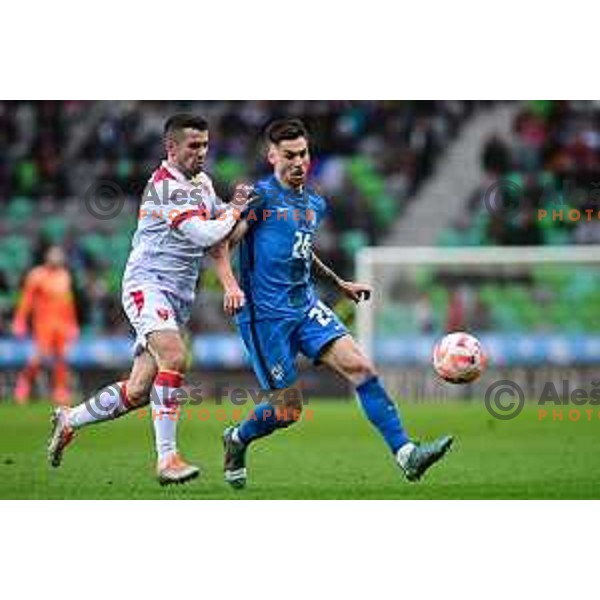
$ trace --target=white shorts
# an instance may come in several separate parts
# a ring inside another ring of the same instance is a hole
[[[185,301],[170,292],[148,287],[142,288],[129,287],[122,293],[122,304],[129,321],[135,331],[136,337],[134,353],[136,356],[147,347],[147,337],[152,331],[179,330],[189,321],[191,310],[192,302]]]

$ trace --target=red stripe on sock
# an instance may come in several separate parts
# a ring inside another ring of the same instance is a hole
[[[166,386],[173,388],[178,388],[182,386],[183,382],[183,374],[173,371],[159,371],[154,381],[155,385],[159,385]]]
[[[119,386],[121,395],[121,397],[123,404],[126,408],[130,408],[131,406],[128,396],[127,391],[127,380],[123,380],[125,381],[119,382]]]

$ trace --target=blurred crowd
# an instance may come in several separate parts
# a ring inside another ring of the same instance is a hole
[[[518,246],[585,244],[600,244],[600,103],[592,101],[533,101],[523,103],[514,120],[510,137],[493,134],[481,148],[481,162],[484,175],[482,182],[469,199],[468,208],[442,236],[441,244],[451,246],[509,245]],[[499,281],[491,276],[489,281],[463,286],[458,292],[444,298],[445,286],[438,282],[429,296],[443,298],[434,309],[437,314],[447,312],[447,329],[466,327],[477,330],[491,329],[505,332],[563,330],[581,333],[600,329],[600,322],[593,308],[600,300],[596,269],[580,267],[560,268],[548,270],[539,269],[521,281]]]
[[[195,102],[129,101],[56,101],[34,102],[0,102],[0,235],[0,336],[9,334],[10,317],[25,273],[39,260],[48,244],[57,243],[65,248],[74,275],[82,333],[122,333],[126,328],[119,304],[120,277],[127,256],[139,198],[148,177],[163,156],[162,129],[165,119],[174,112],[184,111],[205,114],[211,127],[208,171],[215,180],[217,192],[226,199],[232,184],[240,180],[251,180],[265,173],[264,148],[260,133],[267,121],[280,116],[298,116],[304,119],[312,133],[313,161],[312,180],[330,200],[331,215],[318,239],[319,253],[345,275],[351,275],[354,253],[365,244],[376,244],[399,217],[419,186],[434,171],[437,157],[480,103],[461,101],[242,101]],[[492,168],[516,161],[530,172],[539,167],[540,153],[554,130],[547,115],[525,116],[516,130],[521,145],[511,150],[501,142],[486,151]],[[100,220],[87,213],[82,198],[89,185],[104,179],[118,184],[127,200],[118,218]],[[203,297],[202,318],[192,317],[193,332],[223,328],[218,284],[209,272]],[[568,164],[568,152],[561,164]]]
[[[445,245],[551,245],[600,243],[600,103],[591,101],[531,101],[523,104],[514,121],[510,137],[493,134],[481,149],[482,168],[485,174],[481,184],[473,193],[469,201],[469,210],[457,218],[452,228],[445,232],[440,242]]]

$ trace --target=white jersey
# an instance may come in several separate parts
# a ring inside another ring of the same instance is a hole
[[[135,289],[153,288],[169,292],[187,302],[193,301],[198,278],[202,267],[205,250],[182,232],[182,225],[192,218],[213,219],[217,211],[223,208],[215,194],[211,180],[204,172],[190,179],[164,160],[161,165],[152,175],[145,189],[141,203],[137,228],[132,241],[132,248],[123,277],[123,294]]]

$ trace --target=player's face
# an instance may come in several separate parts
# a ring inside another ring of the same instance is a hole
[[[310,159],[308,143],[303,136],[294,140],[286,140],[282,141],[278,144],[273,144],[269,151],[269,159],[279,180],[290,187],[297,188],[304,186],[308,173],[310,165]]]
[[[208,131],[200,131],[186,127],[177,138],[167,142],[167,148],[169,156],[169,160],[173,161],[183,173],[190,176],[194,176],[203,170],[208,149],[209,139]]]
[[[63,250],[59,247],[54,246],[49,248],[46,254],[46,265],[53,267],[60,267],[64,266],[65,262],[65,256]]]

